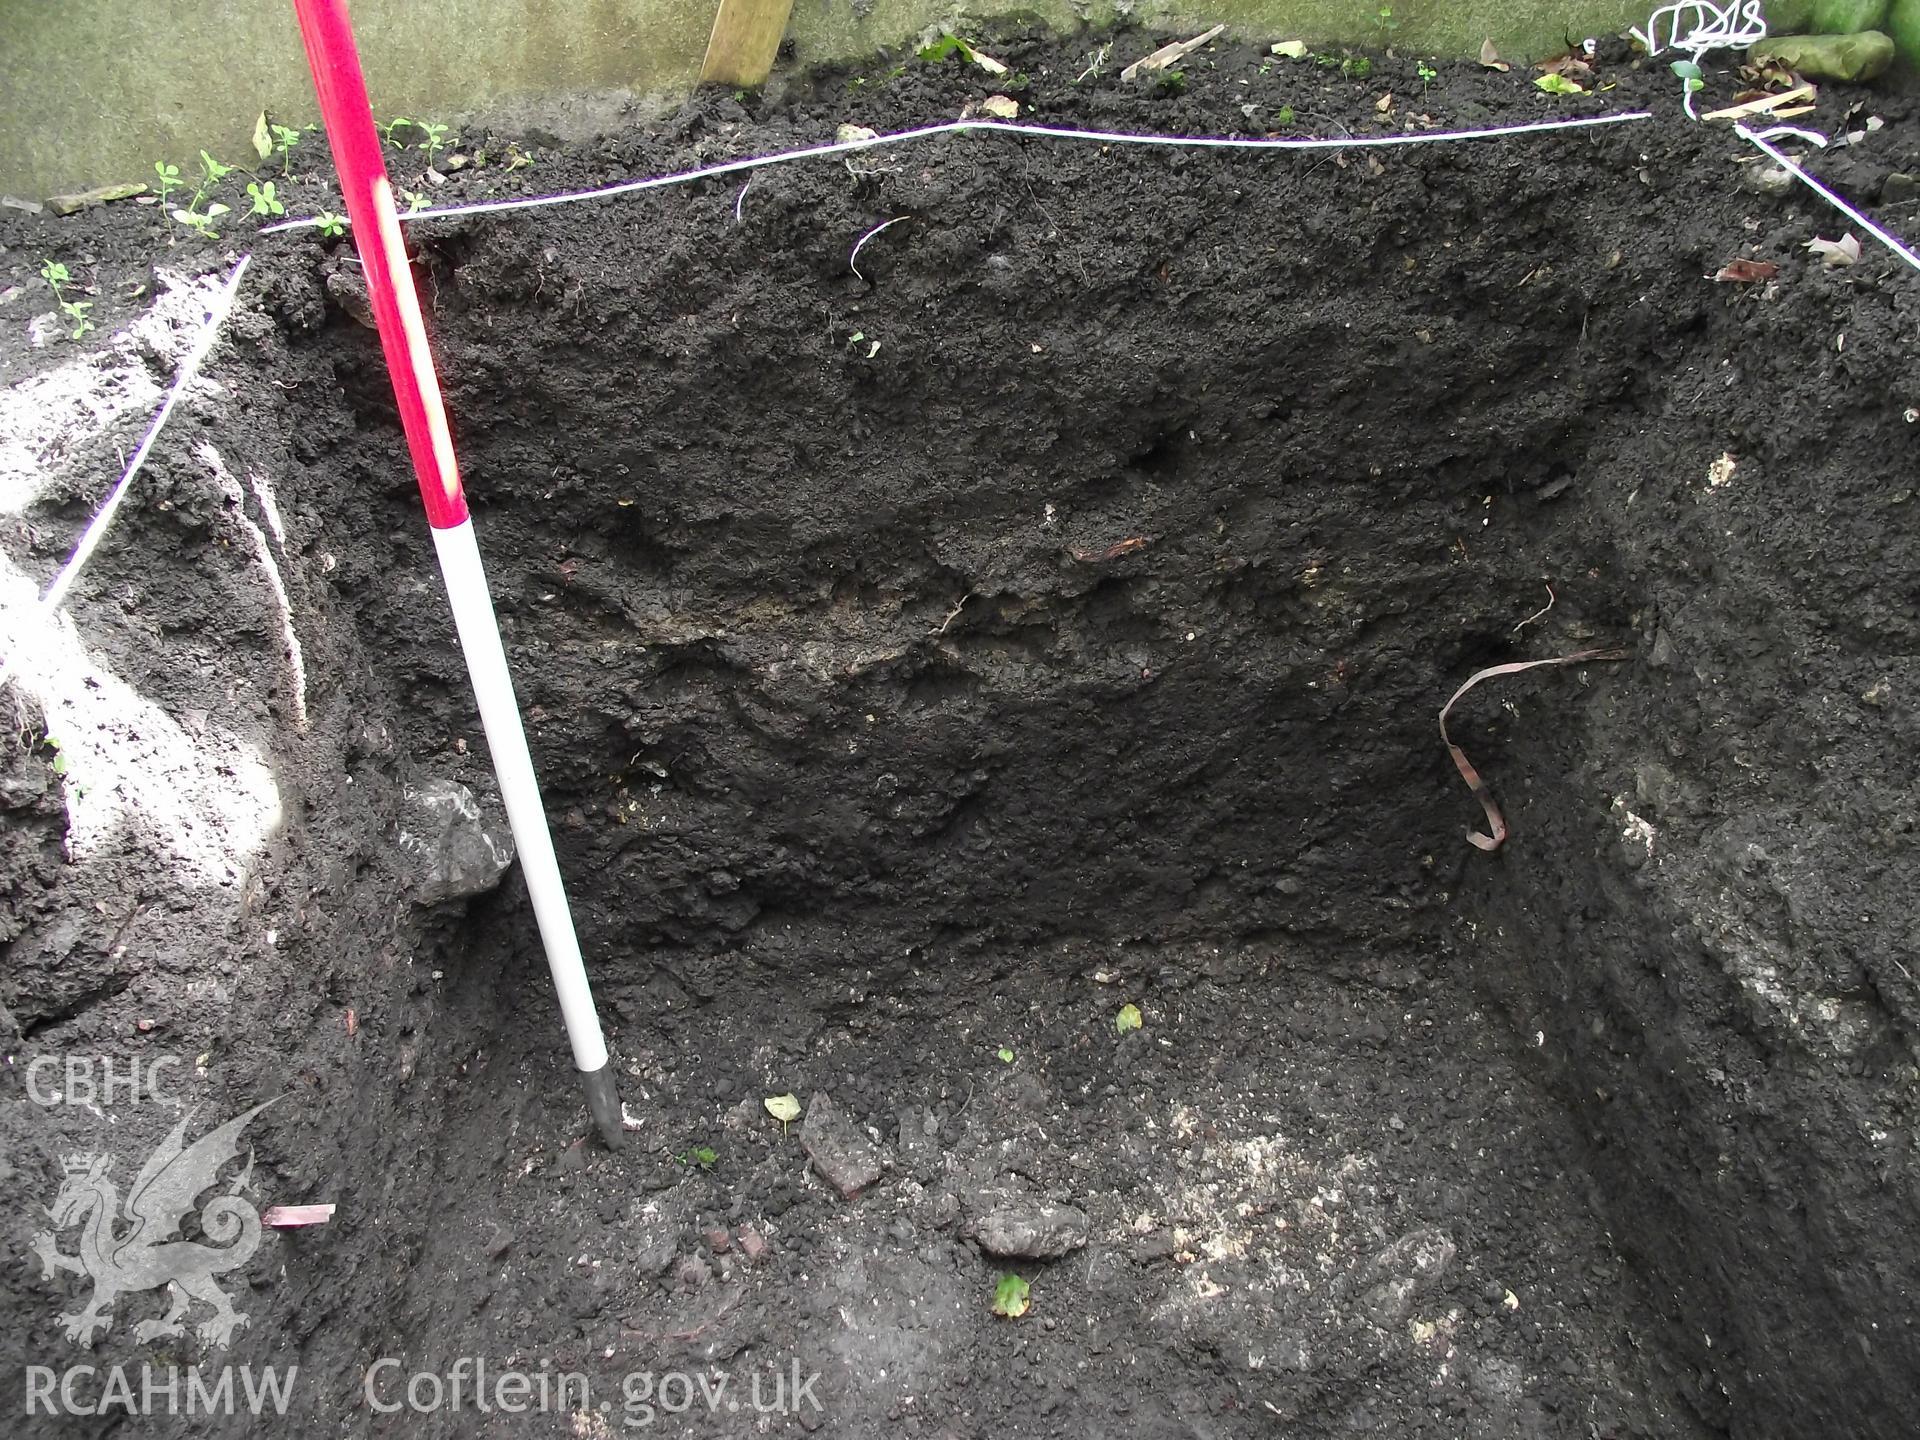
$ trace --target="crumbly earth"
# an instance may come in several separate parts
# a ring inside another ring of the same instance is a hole
[[[1014,73],[998,81],[958,59],[789,78],[763,96],[706,95],[584,148],[458,135],[468,166],[436,189],[396,150],[397,182],[439,200],[544,193],[946,118],[1000,90],[1037,121],[1134,132],[1396,134],[1651,108],[1657,119],[1569,135],[1347,152],[1225,154],[964,135],[572,207],[416,223],[411,232],[466,479],[633,1130],[615,1154],[588,1132],[518,871],[475,900],[423,907],[405,793],[451,779],[498,806],[348,242],[308,233],[259,239],[229,337],[170,427],[56,630],[29,613],[174,373],[197,298],[245,242],[171,239],[155,209],[123,204],[65,220],[0,212],[0,476],[11,725],[3,742],[0,1362],[16,1434],[602,1436],[658,1425],[711,1434],[1594,1437],[1906,1435],[1916,1399],[1915,741],[1914,335],[1920,279],[1871,241],[1848,267],[1803,248],[1845,226],[1722,129],[1684,123],[1670,76],[1604,44],[1593,95],[1549,98],[1524,75],[1377,56],[1367,76],[1218,43],[1161,86],[1117,80],[1148,36],[983,39]],[[335,1203],[328,1226],[270,1236],[222,1282],[247,1320],[230,1341],[136,1334],[168,1308],[156,1289],[123,1294],[89,1353],[61,1333],[96,1281],[42,1273],[35,1246],[74,1153],[109,1154],[119,1194],[189,1109],[189,1138],[273,1097],[216,1183],[261,1203]],[[286,1417],[25,1413],[35,1370],[297,1365]],[[1920,134],[1906,98],[1832,91],[1802,123],[1862,138],[1814,163],[1893,225],[1910,218]],[[1603,646],[1628,656],[1488,681],[1452,721],[1514,829],[1497,855],[1466,845],[1479,813],[1441,748],[1435,712],[1480,667]],[[526,1414],[475,1408],[472,1367],[587,1377]],[[90,289],[96,332],[68,342],[35,272],[54,257]],[[295,214],[339,206],[315,136],[279,189]],[[101,1093],[99,1059],[166,1068],[159,1094]],[[1024,1316],[991,1313],[1006,1275],[1029,1283]],[[1742,257],[1778,267],[1748,284],[1711,278]],[[790,1092],[808,1113],[784,1127],[762,1101]],[[993,1256],[1013,1233],[1050,1259]]]

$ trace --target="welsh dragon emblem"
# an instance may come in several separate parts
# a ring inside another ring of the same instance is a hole
[[[85,1345],[111,1325],[110,1311],[117,1297],[169,1285],[172,1303],[164,1318],[141,1322],[134,1330],[139,1342],[183,1335],[186,1315],[196,1299],[215,1311],[195,1327],[199,1338],[224,1349],[249,1316],[236,1311],[213,1277],[243,1265],[257,1250],[262,1228],[257,1209],[240,1194],[251,1180],[252,1162],[198,1212],[199,1226],[209,1244],[179,1239],[182,1221],[194,1208],[196,1198],[216,1183],[221,1167],[239,1155],[239,1136],[247,1124],[273,1101],[267,1101],[187,1145],[183,1139],[192,1114],[185,1115],[145,1162],[123,1203],[110,1174],[112,1157],[87,1152],[63,1157],[65,1180],[48,1213],[55,1228],[38,1234],[32,1244],[48,1279],[63,1271],[90,1276],[95,1288],[85,1308],[60,1316],[66,1337]],[[57,1250],[57,1233],[74,1225],[82,1225],[77,1256]]]

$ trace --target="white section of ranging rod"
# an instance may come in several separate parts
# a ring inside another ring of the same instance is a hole
[[[471,518],[456,526],[432,531],[458,634],[469,671],[493,762],[578,1070],[594,1073],[607,1065],[608,1056],[555,854]]]
[[[1274,151],[1297,151],[1394,147],[1570,131],[1651,119],[1651,112],[1637,111],[1613,115],[1546,121],[1486,129],[1391,136],[1282,138],[1179,136],[1095,131],[977,120],[952,121],[872,138],[826,144],[731,161],[690,171],[612,185],[598,189],[523,199],[490,201],[417,211],[399,216],[403,223],[583,202],[698,181],[789,162],[849,154],[869,149],[962,132],[986,132],[1038,138],[1139,146]],[[285,221],[260,230],[263,235],[317,226],[317,218]]]
[[[1824,184],[1768,141],[1770,136],[1789,134],[1824,146],[1824,140],[1796,127],[1785,127],[1758,133],[1736,121],[1735,132],[1773,159],[1836,209],[1863,228],[1879,242],[1916,270],[1920,270],[1920,257],[1904,243]]]

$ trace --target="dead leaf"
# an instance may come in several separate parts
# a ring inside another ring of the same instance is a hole
[[[1129,83],[1139,74],[1163,70],[1188,54],[1212,41],[1224,31],[1226,25],[1220,24],[1199,35],[1188,40],[1165,45],[1125,68],[1120,75],[1121,81]]]
[[[1454,692],[1439,713],[1439,726],[1443,741],[1459,773],[1482,808],[1489,822],[1491,834],[1469,831],[1467,838],[1475,847],[1488,852],[1498,850],[1509,836],[1508,827],[1487,786],[1461,748],[1452,742],[1448,732],[1447,719],[1455,705],[1472,689],[1486,679],[1522,673],[1535,668],[1595,661],[1617,661],[1628,659],[1628,651],[1616,649],[1591,649],[1553,658],[1492,666],[1475,672]]]
[[[1817,237],[1807,242],[1805,249],[1821,256],[1827,268],[1839,268],[1853,265],[1858,261],[1861,251],[1860,242],[1849,232],[1836,242]]]
[[[1069,552],[1075,560],[1085,563],[1103,563],[1143,549],[1150,543],[1149,537],[1135,536],[1116,542],[1102,551],[1074,548]]]
[[[1304,42],[1298,40],[1277,42],[1270,46],[1270,53],[1279,57],[1297,60],[1306,58],[1308,51]]]
[[[1490,38],[1483,41],[1480,53],[1480,62],[1483,67],[1504,73],[1510,71],[1511,65],[1501,58]]]
[[[1394,96],[1390,91],[1383,94],[1375,103],[1376,112],[1384,115],[1392,112],[1394,105]]]
[[[1589,80],[1593,73],[1592,66],[1581,56],[1571,52],[1538,63],[1534,68],[1544,73],[1562,75],[1569,79],[1583,82]]]
[[[1723,266],[1711,278],[1717,282],[1754,283],[1769,280],[1778,274],[1779,266],[1771,262],[1741,258],[1737,258]]]
[[[1006,95],[992,95],[980,101],[977,107],[978,112],[992,117],[1011,120],[1019,116],[1019,104]]]

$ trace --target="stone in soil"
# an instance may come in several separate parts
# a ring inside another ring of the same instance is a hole
[[[882,1168],[877,1150],[854,1126],[852,1122],[827,1094],[817,1091],[809,1102],[807,1114],[800,1131],[801,1142],[815,1170],[846,1200],[853,1199],[880,1178]]]

